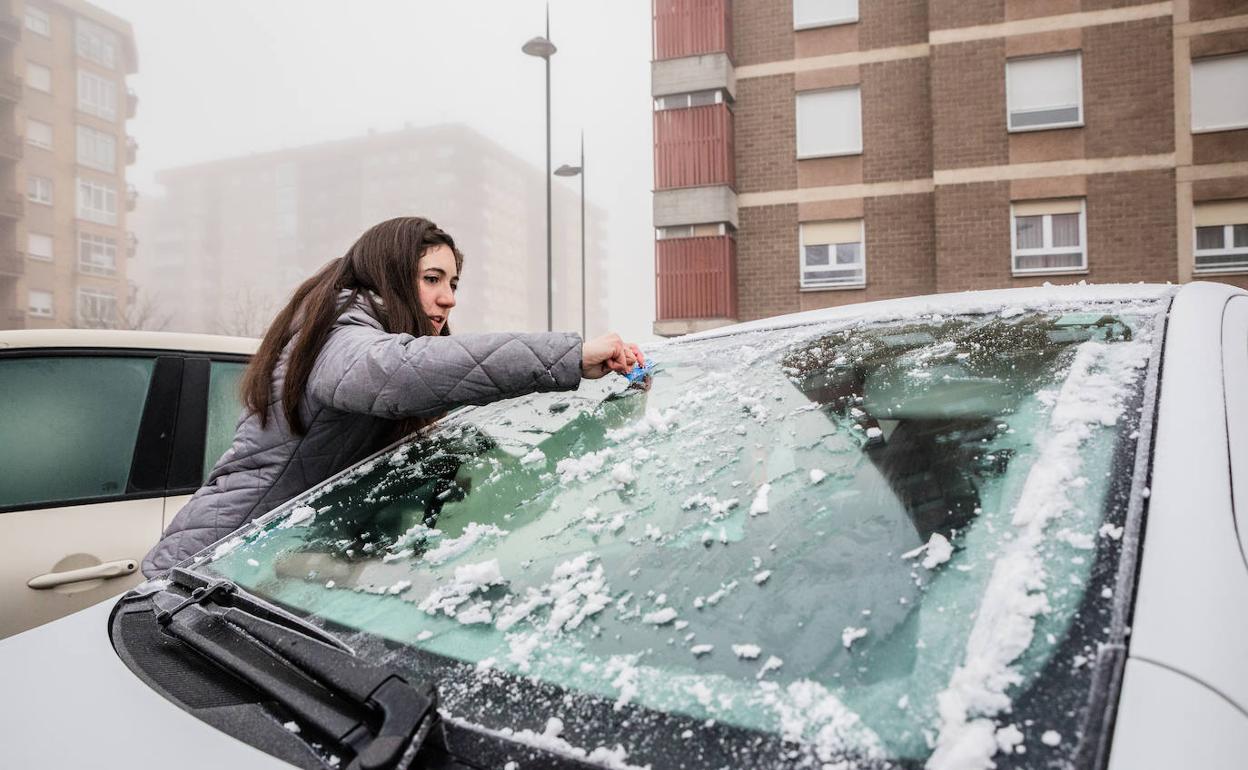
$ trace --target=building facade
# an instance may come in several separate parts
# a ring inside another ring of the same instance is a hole
[[[451,327],[457,332],[546,329],[546,226],[543,172],[489,139],[461,125],[442,125],[389,132],[165,170],[156,175],[165,195],[145,197],[140,207],[142,247],[135,279],[142,295],[156,302],[169,330],[259,335],[296,286],[331,259],[342,256],[365,229],[392,216],[427,216],[452,235],[466,258]],[[556,181],[554,203],[555,329],[581,330],[580,209],[576,185]],[[586,209],[586,305],[591,334],[603,323],[605,306],[604,212],[592,205]]]
[[[127,259],[135,247],[125,222],[135,196],[126,183],[126,167],[134,162],[137,145],[126,133],[126,120],[134,115],[138,98],[126,86],[126,76],[137,71],[137,57],[129,23],[80,0],[7,0],[0,9],[0,162],[5,170],[0,176],[0,328],[101,327],[124,325],[129,295]]]
[[[863,0],[654,0],[653,92],[655,108],[656,333],[670,335],[781,313],[915,294],[1079,281],[1110,282],[1215,280],[1248,287],[1248,4],[1241,0]]]

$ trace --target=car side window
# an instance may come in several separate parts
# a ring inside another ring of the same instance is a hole
[[[245,363],[212,361],[210,371],[207,411],[207,421],[203,470],[205,481],[214,466],[231,445],[242,407],[239,390],[239,382],[246,367]]]
[[[29,357],[0,359],[0,390],[4,402],[0,412],[0,508],[122,496],[126,491],[136,442],[154,366],[153,358],[68,356],[64,357]]]

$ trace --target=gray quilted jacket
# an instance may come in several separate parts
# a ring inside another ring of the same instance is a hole
[[[266,428],[255,413],[242,416],[231,447],[215,465],[207,481],[173,519],[160,542],[146,555],[141,568],[147,577],[164,571],[250,521],[380,449],[393,430],[395,419],[439,414],[459,405],[481,404],[534,392],[575,389],[580,383],[581,339],[570,333],[511,334],[501,333],[424,337],[386,333],[360,300],[341,314],[317,360],[300,405],[300,415],[307,429],[304,436],[292,434],[279,401],[290,346],[279,360],[273,376],[274,404],[269,408]]]

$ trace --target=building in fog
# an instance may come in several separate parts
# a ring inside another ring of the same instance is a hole
[[[1248,286],[1248,17],[1244,0],[1115,0],[914,0],[656,0],[654,5],[655,189],[657,334],[674,334],[763,316],[896,296],[1057,282],[1176,281],[1207,279]]]
[[[145,199],[141,205],[142,226],[136,280],[142,293],[159,299],[170,320],[167,328],[184,331],[259,334],[296,285],[330,259],[341,255],[366,228],[391,216],[424,215],[451,233],[466,256],[458,302],[450,324],[455,331],[540,330],[546,327],[546,226],[543,172],[462,125],[442,125],[389,132],[166,170],[156,175],[166,194]],[[556,179],[554,211],[555,329],[580,330],[580,220],[578,191],[575,184]],[[605,277],[602,211],[587,209],[587,305],[590,333],[603,330]]]
[[[135,160],[136,145],[126,132],[126,120],[134,115],[137,100],[126,84],[126,76],[137,70],[137,58],[130,23],[79,0],[3,0],[0,9],[0,105],[0,241],[0,328],[38,328],[76,326],[113,326],[124,322],[128,299],[127,258],[132,248],[125,221],[135,198],[126,183],[126,167]]]

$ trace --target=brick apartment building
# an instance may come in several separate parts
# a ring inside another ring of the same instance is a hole
[[[764,316],[895,296],[1085,280],[1090,282],[1215,280],[1248,287],[1248,0],[674,0],[654,0],[653,67],[657,334],[671,335]]]
[[[115,326],[124,315],[128,298],[127,257],[134,249],[126,228],[126,213],[135,198],[126,183],[126,166],[134,162],[137,145],[126,133],[126,120],[134,115],[137,100],[124,81],[138,66],[130,23],[80,0],[1,0],[0,7],[0,170],[0,328],[38,328],[76,326]]]

